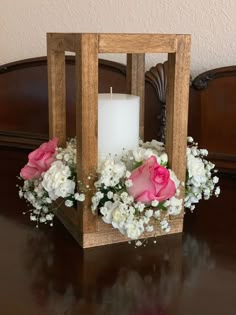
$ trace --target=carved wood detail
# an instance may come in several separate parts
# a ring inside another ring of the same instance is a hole
[[[161,109],[160,108],[160,113],[157,118],[160,122],[160,140],[165,143],[166,125],[166,101],[167,79],[167,61],[163,63],[159,63],[155,66],[150,68],[150,70],[146,72],[146,81],[150,83],[154,88],[155,89],[157,94],[160,101]]]
[[[209,81],[211,81],[215,79],[226,77],[236,76],[236,66],[231,66],[227,67],[223,67],[210,70],[200,74],[192,81],[192,87],[198,90],[201,90],[207,88],[208,86]]]

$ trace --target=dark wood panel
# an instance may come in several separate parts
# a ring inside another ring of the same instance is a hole
[[[0,144],[7,146],[33,147],[48,138],[48,102],[47,79],[47,64],[46,57],[24,60],[1,66],[0,69]],[[104,93],[109,92],[111,85],[114,93],[126,93],[126,67],[118,63],[104,60],[99,60],[99,92]],[[145,135],[146,139],[158,138],[160,136],[159,129],[157,128],[159,115],[158,98],[156,87],[152,84],[152,80],[148,79],[146,82],[146,93],[145,102],[147,106],[145,113],[146,130]],[[75,58],[72,56],[66,58],[66,82],[67,122],[67,136],[75,136]]]
[[[209,158],[211,158],[221,170],[230,171],[236,171],[236,126],[235,122],[236,116],[236,66],[230,66],[211,70],[201,74],[193,80],[191,89],[190,100],[190,118],[192,122],[190,125],[190,130],[202,147],[206,147],[209,151]]]

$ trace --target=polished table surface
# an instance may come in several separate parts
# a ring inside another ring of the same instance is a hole
[[[146,247],[135,248],[133,244],[124,243],[85,250],[81,249],[60,223],[56,221],[53,229],[46,227],[36,229],[27,216],[21,215],[26,208],[25,203],[17,197],[16,176],[26,160],[26,151],[19,152],[9,149],[1,149],[0,155],[1,193],[0,232],[0,247],[1,251],[0,268],[0,315],[73,315],[77,314],[146,315],[197,315],[202,314],[211,315],[236,315],[236,232],[235,228],[236,216],[236,177],[221,175],[221,183],[222,193],[220,197],[201,202],[193,214],[185,214],[184,234],[160,237],[155,245],[151,240]]]

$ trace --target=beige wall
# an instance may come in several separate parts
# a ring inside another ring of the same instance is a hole
[[[236,0],[231,0],[0,0],[0,64],[6,63],[17,60],[46,54],[45,32],[128,32],[159,33],[192,33],[192,62],[191,71],[193,76],[205,70],[220,66],[236,64]],[[154,55],[147,57],[147,68],[166,58]],[[124,58],[118,57],[118,61],[124,62]]]

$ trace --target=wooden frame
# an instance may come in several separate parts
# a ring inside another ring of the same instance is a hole
[[[84,185],[92,185],[87,176],[97,167],[97,135],[98,69],[98,53],[127,53],[127,83],[128,91],[140,96],[142,102],[140,112],[140,134],[142,138],[144,127],[144,107],[143,103],[144,97],[144,59],[145,53],[168,53],[168,72],[167,107],[167,126],[166,145],[170,166],[181,181],[185,181],[186,163],[186,148],[188,105],[190,57],[190,35],[131,34],[69,34],[49,33],[47,37],[48,57],[49,116],[50,137],[58,136],[60,140],[60,145],[65,145],[66,137],[66,123],[65,114],[66,110],[65,97],[65,51],[71,51],[76,53],[76,135],[79,145],[77,149],[77,171]],[[91,191],[86,195],[86,200],[77,211],[69,208],[59,210],[57,215],[66,227],[76,239],[83,248],[125,241],[128,240],[116,230],[102,221],[100,217],[93,215],[90,209],[90,198],[93,192]],[[172,220],[171,233],[181,232],[183,224],[183,213]],[[146,236],[160,235],[161,231],[156,231]],[[180,196],[183,197],[184,191],[182,187]]]

